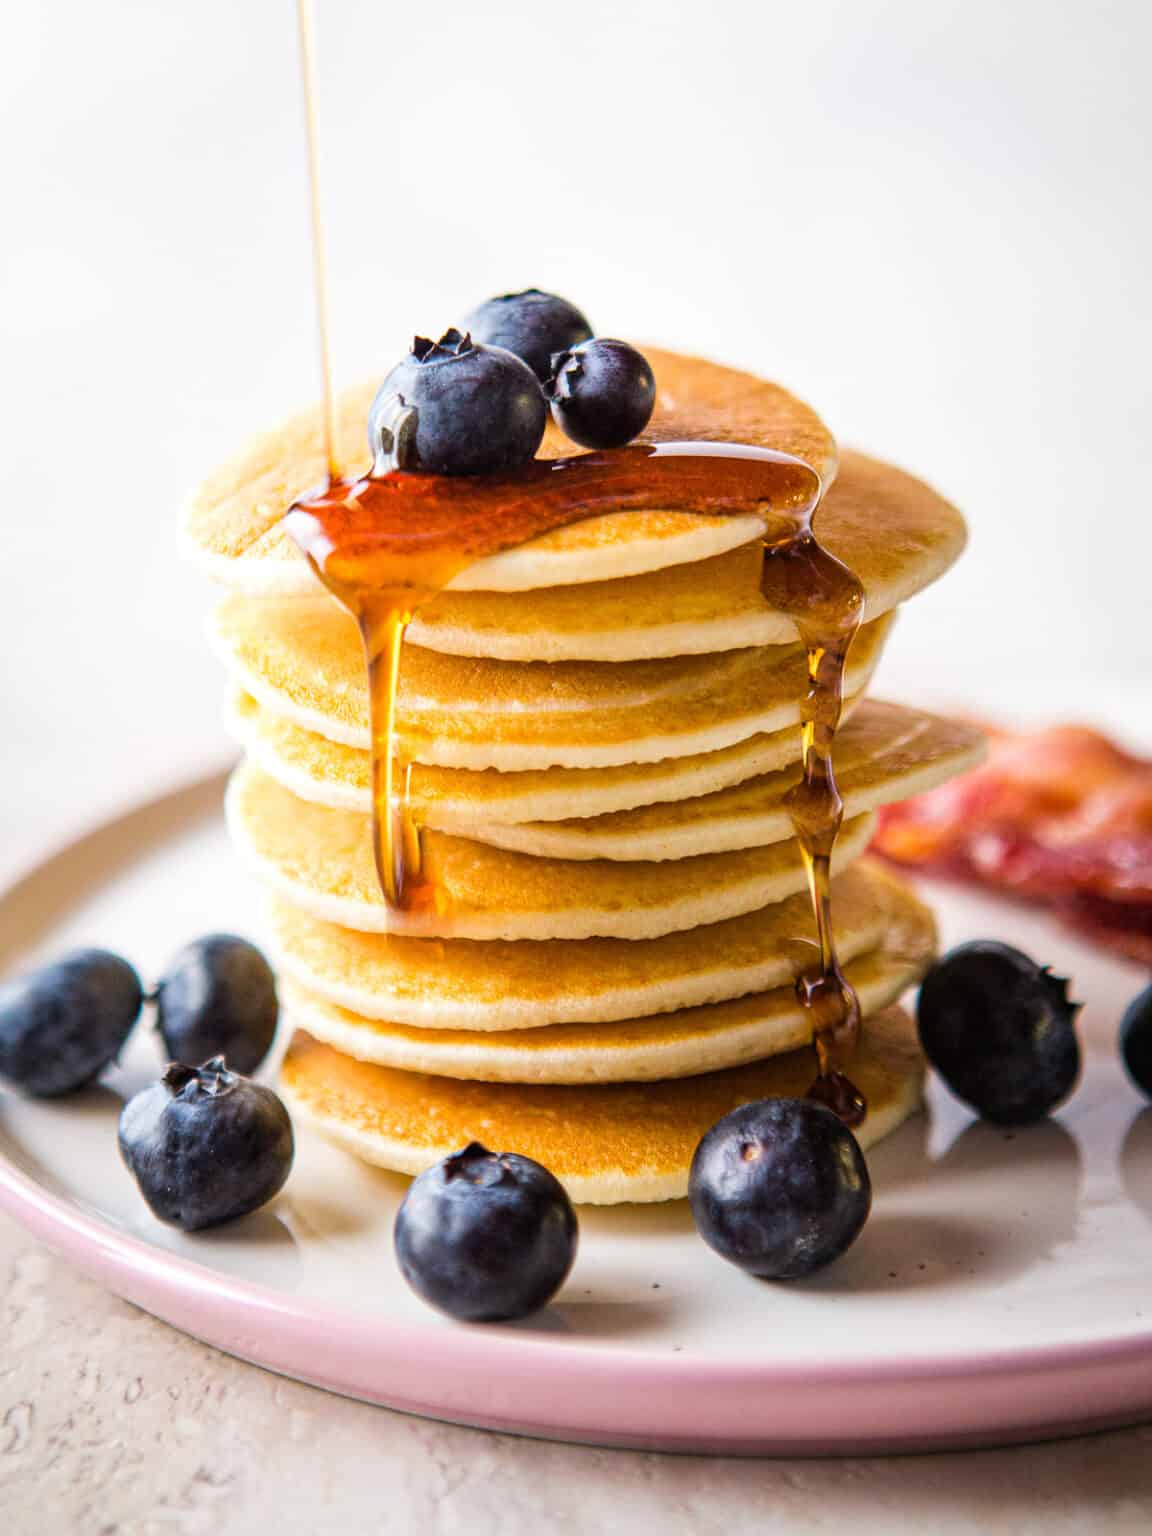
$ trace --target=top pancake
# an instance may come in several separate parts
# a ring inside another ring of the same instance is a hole
[[[279,522],[293,503],[316,489],[325,479],[319,408],[313,408],[260,438],[202,485],[188,510],[186,530],[193,555],[219,580],[251,594],[286,594],[313,591],[315,579]],[[519,548],[472,564],[449,585],[455,590],[516,591],[633,576],[674,565],[708,559],[755,539],[765,528],[760,516],[712,517],[671,510],[607,514],[554,531]],[[657,402],[649,429],[638,441],[713,440],[767,447],[802,458],[827,482],[835,475],[836,453],[832,436],[812,409],[773,383],[701,360],[646,348],[657,382]],[[366,425],[375,381],[343,393],[337,400],[336,455],[346,476],[362,474],[369,468]],[[543,457],[567,456],[580,451],[549,424],[540,452]]]
[[[576,586],[559,586],[531,593],[445,592],[422,606],[406,636],[415,645],[459,655],[521,661],[631,661],[793,643],[800,637],[793,619],[769,605],[760,590],[762,548],[759,540],[712,558],[643,575]],[[938,578],[960,555],[967,535],[961,514],[926,484],[894,467],[852,451],[844,453],[836,481],[815,516],[814,527],[823,545],[856,575],[865,590],[865,621],[887,613]]]

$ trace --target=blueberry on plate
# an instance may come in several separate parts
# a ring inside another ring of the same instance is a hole
[[[477,343],[468,335],[451,328],[436,342],[417,336],[407,357],[388,372],[369,412],[369,438],[378,471],[391,467],[448,475],[467,475],[512,469],[531,460],[541,443],[548,412],[538,380],[526,364],[507,350]]]
[[[721,1256],[754,1276],[775,1280],[794,1280],[819,1270],[843,1254],[863,1229],[871,1207],[871,1180],[857,1139],[833,1111],[811,1100],[780,1098],[751,1102],[729,1113],[707,1132],[695,1152],[689,1176],[689,1202],[699,1235]]]
[[[954,949],[933,965],[921,986],[917,1014],[921,1044],[928,1059],[952,1092],[986,1119],[1003,1125],[1023,1125],[1043,1118],[1069,1095],[1080,1072],[1080,1052],[1073,1022],[1081,1005],[1068,999],[1066,978],[1057,977],[1012,946],[990,940],[969,942]]]
[[[228,934],[212,934],[195,940],[180,951],[169,964],[156,989],[157,1024],[169,1061],[203,1061],[215,1056],[225,1056],[232,1070],[247,1075],[258,1067],[273,1043],[278,1019],[278,1003],[274,973],[260,950],[243,938]]]
[[[397,1213],[394,1236],[397,1259],[406,1281],[426,1302],[457,1319],[478,1322],[523,1318],[546,1305],[567,1277],[576,1255],[578,1232],[575,1214],[564,1188],[547,1169],[531,1159],[512,1153],[494,1154],[475,1141],[416,1177]]]
[[[531,367],[541,383],[549,377],[551,356],[592,337],[592,329],[583,313],[563,298],[535,288],[491,298],[471,312],[462,325],[479,342],[511,351]]]
[[[602,449],[623,446],[645,429],[653,412],[656,390],[654,374],[644,355],[626,342],[608,338],[597,338],[553,355],[551,362],[551,374],[545,388],[555,422],[567,437],[587,448]]]
[[[1152,1099],[1152,985],[1148,985],[1126,1008],[1120,1027],[1120,1051],[1127,1073],[1134,1085]]]
[[[222,1057],[216,1057],[197,1068],[173,1062],[160,1080],[139,1093],[126,1104],[119,1119],[120,1154],[152,1211],[159,1219],[189,1231],[214,1226],[252,1212],[276,1196],[290,1173],[294,1154],[293,1128],[284,1105],[272,1090],[228,1070]]]
[[[37,1097],[66,1095],[91,1083],[120,1052],[140,1013],[145,995],[138,975],[128,962],[109,951],[91,948],[74,951],[55,963],[0,985],[0,1076]]]

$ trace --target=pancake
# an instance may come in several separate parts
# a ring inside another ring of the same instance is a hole
[[[656,1080],[714,1071],[795,1049],[811,1041],[811,1016],[792,985],[734,1000],[616,1023],[564,1024],[494,1033],[471,1030],[426,1030],[360,1017],[290,983],[283,989],[283,1003],[293,1024],[348,1056],[398,1069],[493,1082],[573,1083]],[[879,946],[845,965],[865,1018],[889,1006],[921,978],[935,951],[935,925],[929,909],[911,901],[903,918],[888,928]]]
[[[279,523],[289,506],[325,482],[320,409],[315,407],[260,438],[211,477],[194,496],[185,520],[186,543],[192,556],[217,579],[249,594],[304,593],[314,590],[315,578]],[[456,590],[514,591],[619,578],[709,558],[759,537],[765,526],[760,516],[710,517],[671,510],[608,514],[552,532],[517,549],[474,563],[450,584]],[[832,437],[812,409],[772,383],[704,361],[645,348],[657,380],[657,398],[650,427],[637,441],[712,440],[764,446],[802,458],[828,482],[835,476],[836,454]],[[368,470],[367,416],[377,385],[373,380],[341,394],[336,401],[335,454],[346,478]],[[543,458],[568,456],[580,450],[549,423],[540,452]]]
[[[799,638],[794,621],[769,605],[760,592],[761,547],[759,541],[705,561],[671,567],[651,574],[575,587],[556,587],[524,594],[445,592],[422,608],[407,632],[410,643],[456,654],[516,660],[592,660],[616,662],[793,643]],[[958,558],[966,540],[965,525],[959,513],[921,481],[893,467],[855,453],[844,454],[837,477],[814,522],[822,543],[859,577],[865,592],[865,618],[871,620],[893,609],[939,577]]]
[[[568,820],[575,816],[594,817],[647,804],[670,802],[704,795],[798,761],[802,742],[795,724],[780,731],[758,734],[721,750],[646,763],[589,769],[555,768],[517,773],[414,765],[407,784],[419,820],[471,830],[519,822]],[[227,725],[256,765],[299,797],[339,809],[369,810],[371,802],[371,763],[368,751],[335,742],[299,726],[240,692],[228,712]],[[861,703],[860,696],[845,700],[842,718],[845,722]]]
[[[760,845],[792,836],[792,826],[783,798],[802,776],[799,762],[792,759],[786,767],[749,777],[737,785],[660,804],[597,816],[569,800],[564,819],[515,823],[492,816],[482,788],[496,776],[455,771],[474,798],[423,800],[416,784],[413,798],[423,825],[535,856],[568,859],[659,860]],[[924,791],[975,765],[984,755],[984,737],[969,725],[895,705],[867,699],[836,736],[837,782],[849,817]],[[336,762],[338,774],[346,758],[353,758],[358,791],[351,794],[347,776],[337,778],[335,793],[325,793],[325,785],[292,770],[300,755],[285,764],[282,753],[292,754],[297,738],[304,736],[303,751],[322,740],[242,702],[239,708],[238,734],[255,748],[255,764],[286,788],[320,804],[366,811],[371,807],[369,755],[332,744],[318,757]],[[799,733],[790,728],[791,760],[800,750]],[[452,774],[452,770],[421,769],[416,780],[428,773]],[[656,766],[666,774],[678,761]],[[554,774],[573,776],[579,771],[550,770]]]
[[[438,729],[440,718],[454,712],[494,717],[511,714],[578,713],[645,709],[721,686],[757,652],[664,658],[614,665],[597,662],[527,663],[454,656],[405,645],[397,702],[409,730],[418,728],[422,717],[431,717],[428,729]],[[226,661],[304,708],[332,716],[345,727],[355,722],[367,742],[368,698],[362,640],[354,618],[325,592],[305,598],[253,601],[232,595],[219,606],[212,624],[212,639]],[[799,653],[797,645],[773,648],[763,653],[771,663]],[[354,713],[341,715],[339,705],[354,705]]]
[[[514,940],[579,939],[602,936],[641,940],[760,909],[805,887],[805,872],[798,845],[793,839],[763,847],[665,862],[569,861],[537,858],[439,832],[425,831],[422,840],[424,875],[442,897],[432,908],[395,909],[385,903],[375,868],[369,817],[302,802],[251,765],[242,764],[227,790],[226,812],[234,843],[257,877],[316,917],[360,930],[416,936]],[[865,850],[874,828],[874,817],[860,816],[845,824],[836,842],[832,868],[842,870]]]
[[[551,1170],[577,1203],[605,1204],[679,1199],[687,1193],[689,1166],[700,1139],[727,1112],[754,1099],[804,1095],[815,1070],[808,1048],[706,1075],[648,1083],[577,1085],[480,1083],[402,1071],[357,1061],[299,1032],[291,1043],[281,1073],[280,1090],[294,1117],[366,1161],[413,1176],[471,1141],[535,1158]],[[895,1007],[872,1017],[852,1065],[852,1078],[868,1100],[870,1110],[855,1135],[866,1148],[896,1128],[919,1107],[924,1069],[911,1019]]]
[[[537,857],[575,860],[675,860],[763,846],[791,838],[794,832],[786,798],[803,777],[800,763],[707,795],[593,818],[487,827],[433,812],[428,824]],[[976,765],[985,756],[985,738],[972,725],[868,700],[835,740],[836,780],[847,820],[930,789]]]
[[[600,663],[516,663],[452,657],[414,647],[403,648],[398,693],[398,733],[404,755],[437,766],[510,772],[558,767],[609,767],[711,751],[798,723],[806,679],[805,655],[798,645],[616,665]],[[213,642],[238,685],[258,702],[296,724],[337,742],[367,750],[370,741],[368,687],[361,643],[352,619],[324,597],[312,600],[270,600],[260,605],[232,597],[217,611]],[[886,615],[862,629],[852,644],[846,672],[846,693],[861,692],[878,662],[892,618]]]
[[[560,1023],[605,1023],[703,1005],[786,986],[813,961],[815,938],[811,900],[805,891],[752,914],[639,943],[615,938],[527,943],[420,939],[355,931],[315,919],[279,897],[270,903],[270,937],[280,972],[310,992],[363,1017],[422,1028],[479,1031],[525,1030]],[[865,859],[833,881],[833,918],[838,954],[847,963],[882,944],[889,930],[914,923],[920,906],[908,887],[881,865]]]

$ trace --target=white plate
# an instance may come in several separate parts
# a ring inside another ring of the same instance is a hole
[[[1119,1012],[1146,979],[1140,971],[1085,947],[1039,915],[946,887],[935,888],[946,944],[977,935],[1007,938],[1075,977],[1089,1061],[1083,1084],[1053,1121],[1012,1134],[977,1123],[934,1085],[929,1110],[870,1155],[877,1200],[866,1232],[847,1257],[820,1277],[787,1286],[761,1285],[719,1261],[695,1236],[684,1204],[582,1212],[579,1262],[555,1305],[537,1320],[516,1326],[462,1327],[429,1312],[402,1285],[391,1254],[391,1221],[405,1181],[367,1169],[305,1134],[286,1192],[267,1211],[215,1233],[187,1237],[151,1219],[116,1154],[118,1098],[154,1075],[162,1057],[145,1027],[108,1085],[68,1101],[34,1103],[0,1092],[0,1203],[84,1269],[176,1326],[262,1365],[355,1396],[446,1419],[577,1440],[665,1448],[801,1454],[1002,1442],[1130,1421],[1152,1412],[1152,1111],[1125,1082],[1114,1052]],[[149,976],[190,936],[222,927],[259,934],[258,905],[224,841],[216,779],[178,791],[106,825],[43,864],[0,899],[5,970],[86,942],[122,950]]]

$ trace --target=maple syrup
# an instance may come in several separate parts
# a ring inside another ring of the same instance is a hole
[[[707,441],[642,444],[532,463],[500,475],[445,477],[388,467],[382,443],[372,473],[354,482],[341,481],[333,457],[333,408],[317,158],[310,0],[298,0],[310,173],[328,485],[286,514],[287,530],[324,584],[357,620],[364,645],[370,692],[374,851],[381,888],[388,904],[408,910],[441,910],[446,898],[422,870],[420,839],[407,792],[411,768],[397,724],[397,687],[404,634],[415,612],[466,567],[557,529],[610,512],[671,509],[716,516],[758,513],[768,521],[760,590],[773,607],[793,618],[807,655],[808,685],[801,712],[804,775],[787,800],[811,893],[819,947],[819,966],[797,979],[798,996],[811,1013],[818,1074],[810,1092],[852,1125],[862,1120],[867,1105],[845,1073],[859,1035],[859,1005],[837,959],[831,921],[830,867],[844,811],[831,762],[848,650],[862,619],[863,595],[858,579],[819,544],[812,526],[823,488],[818,474],[800,459],[760,447]]]
[[[813,506],[806,522],[787,540],[766,543],[760,588],[770,603],[793,618],[806,652],[808,685],[801,709],[803,777],[785,799],[805,864],[821,956],[817,970],[798,979],[798,995],[812,1017],[818,1075],[809,1095],[827,1104],[849,1125],[859,1124],[867,1110],[863,1098],[844,1072],[860,1036],[859,1000],[838,963],[832,926],[831,859],[843,819],[843,802],[836,784],[833,765],[833,746],[843,707],[843,685],[848,651],[863,618],[864,592],[858,577],[819,544],[812,529]]]

